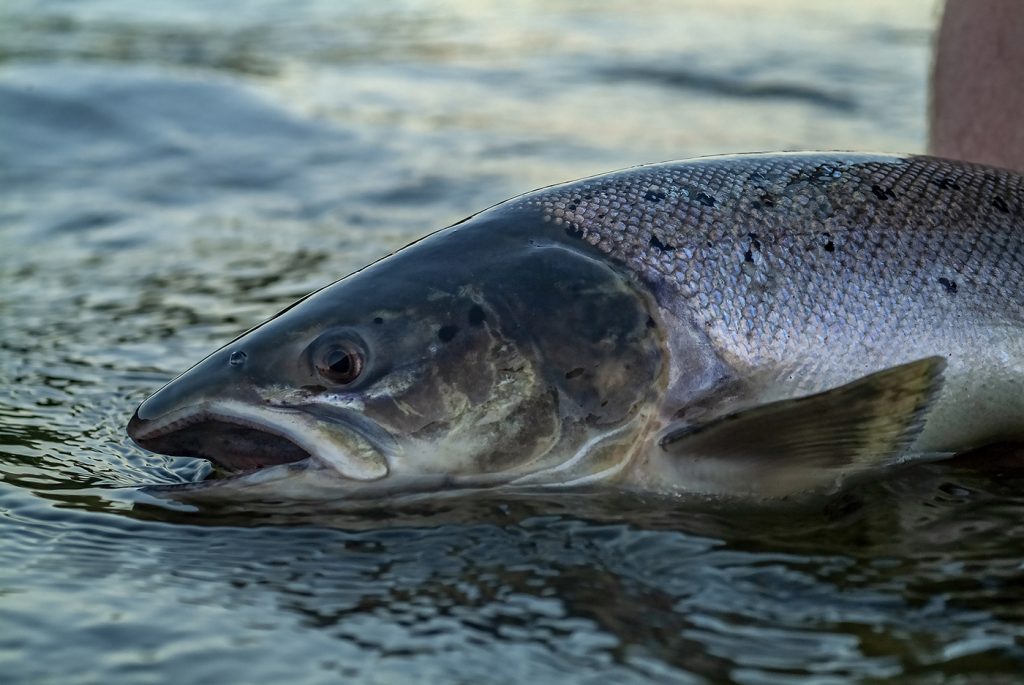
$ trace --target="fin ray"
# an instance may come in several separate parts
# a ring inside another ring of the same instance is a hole
[[[668,455],[679,460],[715,460],[729,466],[726,471],[735,474],[745,466],[768,470],[783,467],[822,472],[820,477],[833,480],[836,476],[896,462],[913,442],[923,426],[925,416],[941,383],[945,360],[940,357],[929,357],[870,374],[839,387],[812,395],[770,403],[725,415],[695,426],[670,426],[658,443]]]

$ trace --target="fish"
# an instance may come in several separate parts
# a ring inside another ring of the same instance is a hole
[[[146,451],[210,460],[223,476],[164,488],[168,496],[384,502],[405,496],[435,497],[468,492],[546,492],[604,488],[677,497],[776,500],[837,491],[908,462],[942,458],[992,444],[1024,442],[1024,178],[1010,171],[926,156],[808,152],[729,155],[646,165],[540,189],[505,201],[435,233],[311,294],[213,353],[142,402],[127,425],[129,436]]]

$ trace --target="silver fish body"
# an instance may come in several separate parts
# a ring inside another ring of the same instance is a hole
[[[477,469],[495,477],[467,484],[554,486],[605,481],[628,487],[671,492],[777,496],[827,485],[874,467],[921,455],[948,454],[999,441],[1024,441],[1024,178],[1006,171],[932,158],[854,154],[804,153],[739,155],[644,166],[547,188],[507,201],[443,231],[319,292],[283,315],[228,346],[143,404],[128,430],[145,447],[218,459],[215,450],[175,446],[168,416],[209,419],[219,396],[204,379],[250,339],[258,348],[266,337],[312,338],[306,331],[333,326],[323,302],[348,297],[376,273],[383,278],[413,271],[426,291],[438,280],[438,300],[466,296],[505,331],[464,357],[480,368],[531,366],[530,381],[473,390],[481,397],[511,396],[499,386],[536,394],[529,417],[552,431],[543,448],[529,444],[527,463]],[[458,454],[459,467],[447,475],[443,453],[412,481],[427,489],[448,487],[494,453],[517,449],[493,440],[524,440],[526,433],[473,434],[476,447],[463,449],[468,424],[488,420],[463,408],[461,420],[433,420],[448,427],[447,449]],[[405,316],[411,326],[431,304],[402,295],[366,294],[359,322]],[[391,442],[402,442],[408,421],[361,418]],[[423,374],[361,390],[385,394],[423,387]],[[318,448],[277,427],[275,432],[314,457]],[[452,267],[464,275],[440,274],[461,259],[479,260],[482,268]],[[518,264],[500,284],[486,285],[509,262]],[[383,461],[374,482],[401,470]],[[620,409],[601,416],[601,396]],[[260,418],[227,419],[259,428]],[[557,335],[540,333],[565,317]],[[230,390],[231,402],[248,402],[241,391]],[[570,381],[592,379],[584,393]],[[458,357],[435,360],[435,365],[459,364]],[[587,340],[574,348],[574,334]]]
[[[690,347],[690,329],[701,331],[724,366],[759,402],[822,391],[883,368],[937,354],[948,359],[943,388],[917,445],[921,451],[965,449],[998,435],[1020,437],[1024,401],[1024,181],[1018,174],[932,158],[877,155],[744,155],[653,165],[556,187],[518,200],[517,205],[538,208],[546,220],[626,265],[656,296],[662,311],[673,315],[675,326],[687,329],[677,347]]]

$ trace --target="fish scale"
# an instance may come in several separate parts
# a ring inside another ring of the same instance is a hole
[[[739,155],[650,165],[545,189],[513,201],[519,206],[541,210],[544,219],[620,261],[653,290],[662,305],[705,332],[720,357],[741,376],[763,383],[760,399],[815,392],[839,385],[875,369],[937,354],[948,357],[947,386],[935,410],[940,418],[953,415],[954,407],[982,383],[1011,383],[999,396],[1003,412],[1024,411],[1020,379],[1024,371],[1024,184],[1020,175],[1002,170],[920,156],[799,154]]]
[[[557,187],[526,196],[518,202],[542,208],[544,218],[627,263],[645,280],[667,285],[690,306],[695,318],[712,316],[709,327],[723,340],[738,340],[733,329],[719,330],[716,319],[736,320],[758,335],[748,336],[747,354],[753,360],[776,349],[770,327],[759,325],[757,319],[779,311],[813,326],[814,319],[858,321],[889,315],[873,306],[889,287],[902,293],[906,309],[928,305],[928,314],[903,320],[914,327],[936,316],[967,310],[990,315],[994,321],[1020,323],[1024,318],[1021,291],[1024,280],[1024,222],[1021,207],[1021,179],[1017,174],[923,157],[752,155],[649,166]],[[711,206],[694,196],[702,194],[714,199]],[[1009,211],[997,210],[1000,199]]]

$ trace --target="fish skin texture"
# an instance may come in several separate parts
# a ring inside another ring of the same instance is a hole
[[[921,450],[957,441],[968,445],[991,431],[1014,434],[1024,411],[1024,178],[1009,171],[928,157],[843,153],[778,153],[728,156],[649,165],[544,189],[512,201],[516,206],[541,212],[544,220],[620,262],[651,290],[661,306],[705,334],[718,355],[738,376],[760,386],[760,401],[821,391],[884,368],[937,354],[949,360],[945,389],[933,414],[952,424],[922,435]],[[966,417],[957,416],[966,401],[974,402]]]

